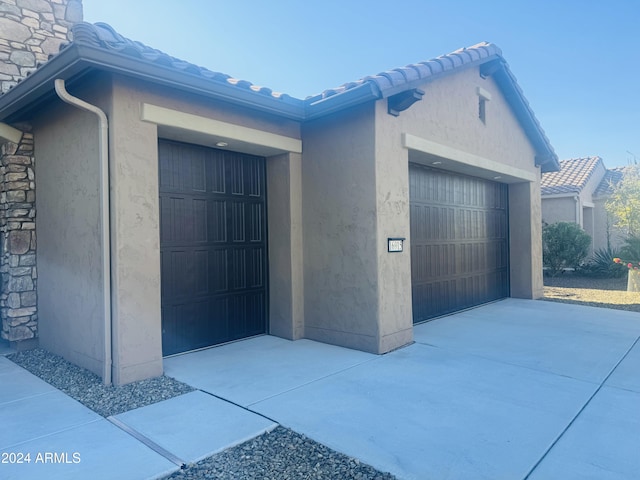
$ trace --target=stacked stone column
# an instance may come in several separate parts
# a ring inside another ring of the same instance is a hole
[[[4,143],[0,151],[0,233],[2,252],[0,259],[0,271],[2,279],[2,290],[0,296],[0,316],[2,320],[1,338],[12,342],[37,338],[37,285],[35,211],[35,160],[33,154],[33,137],[31,133],[24,133],[20,143]]]
[[[58,53],[60,46],[71,41],[71,28],[74,23],[82,21],[82,5],[80,0],[0,0],[0,93],[4,93],[36,68],[38,64],[46,63],[50,55]]]
[[[14,342],[37,338],[37,290],[35,208],[35,166],[33,136],[28,127],[20,124],[19,129],[24,132],[19,143],[5,143],[0,146],[0,274],[2,281],[0,292],[0,338]],[[0,95],[8,91],[51,56],[58,53],[61,45],[71,41],[71,27],[82,20],[82,0],[0,0]]]

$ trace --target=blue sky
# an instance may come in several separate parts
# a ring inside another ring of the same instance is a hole
[[[538,0],[534,1],[504,0],[476,1],[458,0],[439,1],[423,0],[368,1],[354,0],[180,0],[83,0],[85,21],[108,23],[123,35],[187,61],[301,98],[388,69],[425,60],[483,41],[498,44],[560,159],[600,155],[608,167],[624,165],[635,158],[640,162],[640,2],[636,0]]]

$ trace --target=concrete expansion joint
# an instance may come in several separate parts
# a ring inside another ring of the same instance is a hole
[[[578,411],[554,440],[524,477],[523,480],[527,480],[558,442],[591,402],[618,367],[625,359],[640,340],[640,336],[638,336],[632,344],[599,384],[598,386]]]
[[[181,459],[158,444],[143,434],[113,416],[111,416],[106,419],[114,425],[119,428],[157,453],[178,466],[182,469],[186,469],[187,462]]]
[[[250,413],[261,417],[277,425],[280,425],[279,422],[263,414],[256,411],[250,409],[250,408],[240,404],[229,400],[202,389],[197,390],[212,397],[234,406],[241,408],[241,409]],[[254,402],[252,405],[260,402]]]

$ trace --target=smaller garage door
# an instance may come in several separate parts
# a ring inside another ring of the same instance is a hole
[[[414,324],[436,317],[509,296],[508,207],[507,185],[478,178],[461,175],[412,164],[410,169],[412,296]]]
[[[161,140],[159,144],[161,280],[162,294],[162,336],[163,354],[167,355],[196,349],[264,333],[266,329],[267,295],[267,280],[265,158]]]

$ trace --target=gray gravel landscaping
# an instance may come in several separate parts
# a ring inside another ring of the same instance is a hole
[[[165,479],[178,480],[212,479],[221,480],[300,480],[393,480],[397,478],[389,473],[382,473],[356,459],[343,455],[286,428],[280,427],[238,446],[208,458],[173,474]]]
[[[103,385],[100,377],[85,369],[77,366],[43,349],[34,349],[11,354],[7,358],[104,417],[115,415],[131,410],[181,395],[196,390],[190,386],[166,376],[135,382],[121,386],[107,386]]]
[[[198,462],[165,478],[186,480],[205,479],[234,480],[256,479],[265,480],[395,480],[394,476],[388,473],[382,473],[369,466],[283,427],[278,427],[272,431]],[[6,357],[14,362],[104,417],[115,415],[187,393],[196,389],[170,377],[164,376],[120,386],[104,386],[98,376],[42,349],[36,349],[11,354]]]

